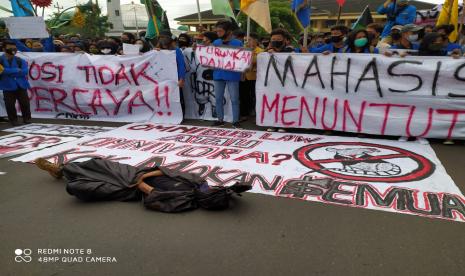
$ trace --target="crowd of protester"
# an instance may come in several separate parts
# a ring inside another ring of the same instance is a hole
[[[216,108],[217,120],[213,126],[222,126],[224,114],[223,105],[225,89],[227,87],[231,98],[233,118],[233,127],[240,128],[240,122],[253,115],[255,103],[255,83],[257,72],[256,57],[260,52],[279,53],[320,53],[324,55],[335,53],[365,53],[404,57],[408,55],[462,57],[465,50],[465,45],[449,40],[449,35],[455,30],[453,25],[429,26],[419,26],[412,24],[415,18],[411,13],[417,10],[406,1],[398,0],[398,7],[394,9],[392,1],[388,0],[378,9],[378,13],[387,15],[387,24],[371,23],[365,28],[353,30],[343,25],[333,26],[328,33],[310,33],[305,43],[303,33],[298,37],[293,37],[287,30],[280,28],[274,29],[269,36],[260,37],[253,32],[246,38],[246,33],[227,20],[222,20],[217,23],[215,31],[206,31],[191,35],[184,33],[176,37],[169,31],[162,31],[157,39],[149,40],[145,38],[145,31],[137,34],[125,32],[118,38],[113,37],[102,39],[85,39],[77,35],[59,35],[40,40],[10,40],[1,42],[0,46],[10,45],[10,49],[28,52],[88,53],[94,55],[123,55],[123,43],[138,45],[140,53],[161,49],[176,50],[179,84],[182,91],[186,69],[182,50],[191,47],[195,49],[196,45],[227,45],[235,47],[244,47],[252,48],[254,53],[253,66],[243,74],[236,72],[220,70],[214,70],[213,77],[215,84]],[[285,132],[285,129],[268,128],[268,131],[274,131]],[[4,61],[0,66],[8,67]],[[446,141],[449,145],[453,141]]]

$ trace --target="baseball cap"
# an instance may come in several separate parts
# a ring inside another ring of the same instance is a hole
[[[413,24],[406,24],[408,25],[404,25],[401,30],[402,33],[407,32],[415,32],[419,31],[424,28],[421,26],[420,26]]]

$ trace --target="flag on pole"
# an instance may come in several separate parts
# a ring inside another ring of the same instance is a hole
[[[310,19],[311,9],[310,0],[292,0],[291,5],[291,10],[293,11],[303,27],[303,28],[307,28],[310,24]]]
[[[35,16],[34,11],[30,2],[31,1],[25,0],[10,0],[12,9],[14,16],[20,17],[25,16]]]
[[[345,3],[345,0],[336,0],[336,1],[341,8]]]
[[[258,24],[266,31],[271,34],[272,29],[271,22],[269,5],[268,0],[241,0],[241,10]]]
[[[355,30],[365,29],[367,26],[368,25],[374,22],[371,12],[368,5],[367,5],[360,16],[352,26],[352,30],[357,31]]]
[[[235,18],[231,5],[230,1],[228,0],[211,0],[212,10],[213,14],[216,15],[224,15],[230,17]]]
[[[450,33],[449,39],[451,42],[455,42],[457,40],[458,36],[458,32],[459,10],[459,5],[458,0],[445,0],[444,5],[443,3],[442,8],[437,21],[436,26],[447,24],[452,24],[455,28],[454,32]]]
[[[149,20],[146,33],[146,38],[152,39],[159,35],[161,31],[166,30],[170,30],[168,19],[166,15],[166,11],[164,11],[160,5],[157,0],[141,0],[141,3],[145,5],[147,12],[149,16]]]

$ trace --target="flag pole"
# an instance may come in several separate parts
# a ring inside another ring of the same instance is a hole
[[[197,2],[197,4],[198,15],[199,27],[201,33],[203,31],[202,20],[200,8],[199,0],[195,1]]]
[[[249,47],[249,39],[250,33],[251,29],[250,31],[251,26],[250,26],[251,24],[250,17],[248,14],[247,19],[247,24],[246,39],[246,47]]]
[[[338,14],[336,25],[339,25],[341,15],[342,11],[342,5],[339,5]]]
[[[465,0],[463,0],[462,12],[461,17],[459,20],[459,24],[460,24],[458,32],[458,41],[459,43],[461,39],[463,35],[462,36],[463,23],[465,19]]]

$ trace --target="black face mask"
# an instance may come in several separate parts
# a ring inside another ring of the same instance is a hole
[[[324,41],[325,44],[327,44],[331,43],[331,38],[325,38]]]
[[[268,48],[269,44],[269,41],[266,41],[262,42],[262,43],[264,47],[264,48]]]
[[[188,47],[188,45],[189,47],[188,42],[183,41],[179,41],[178,44],[178,45],[180,48],[184,47]]]
[[[284,41],[271,41],[271,46],[276,49],[281,49],[284,45]]]
[[[401,38],[401,34],[399,33],[392,33],[391,36],[393,40],[399,40]]]
[[[368,33],[368,36],[367,37],[369,41],[371,41],[375,39],[376,39],[376,38],[375,34],[372,33]]]
[[[17,52],[17,50],[15,49],[6,49],[5,52],[10,55],[15,55]]]
[[[342,41],[343,40],[343,36],[331,36],[331,42],[336,43],[338,43]]]
[[[441,52],[442,48],[443,50],[443,45],[435,43],[431,44],[428,47],[429,50],[433,52]]]

